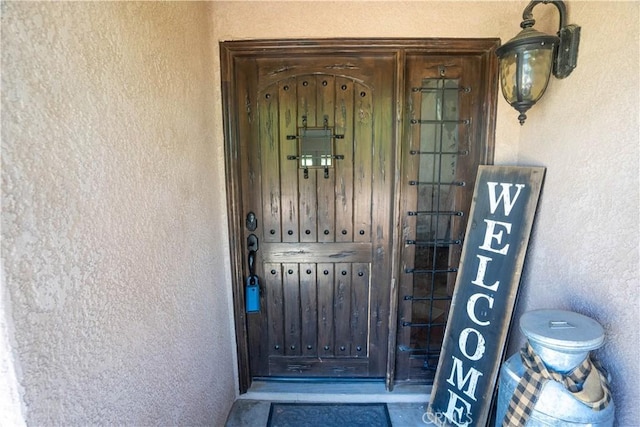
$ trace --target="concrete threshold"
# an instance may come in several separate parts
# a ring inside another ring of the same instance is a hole
[[[381,402],[390,403],[428,403],[430,398],[431,386],[422,384],[400,384],[395,386],[392,392],[386,391],[384,382],[367,381],[363,382],[359,381],[320,382],[312,381],[270,381],[254,381],[248,392],[239,396],[239,399],[248,400],[282,401],[291,402],[332,402],[355,403]]]

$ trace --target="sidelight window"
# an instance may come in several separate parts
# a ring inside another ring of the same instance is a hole
[[[461,103],[471,89],[461,86],[459,79],[442,77],[422,79],[419,87],[410,88],[414,115],[410,118],[410,136],[405,168],[408,172],[405,193],[404,228],[406,232],[403,251],[404,273],[401,288],[399,350],[409,361],[409,368],[403,376],[407,379],[431,380],[435,373],[442,344],[456,276],[469,206],[462,194],[469,184],[465,170],[465,159],[469,155],[468,138],[471,119],[465,116]]]

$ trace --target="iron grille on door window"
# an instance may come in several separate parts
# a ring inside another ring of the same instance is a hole
[[[469,170],[469,159],[471,132],[471,88],[462,84],[460,78],[446,76],[446,67],[439,66],[438,77],[421,79],[418,86],[410,87],[410,117],[404,168],[407,181],[404,188],[403,207],[404,246],[402,251],[403,269],[400,290],[398,348],[399,360],[405,359],[407,363],[398,365],[397,380],[433,380],[440,354],[463,241],[468,209],[467,197],[461,196],[468,191],[469,175],[475,176],[476,165]]]

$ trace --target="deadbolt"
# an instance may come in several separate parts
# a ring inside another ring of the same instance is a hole
[[[254,212],[250,212],[247,214],[246,221],[246,228],[250,231],[255,231],[257,227],[257,218]]]

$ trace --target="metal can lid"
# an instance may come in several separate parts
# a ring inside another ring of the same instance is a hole
[[[555,350],[572,352],[589,351],[601,347],[604,342],[604,329],[598,322],[586,316],[571,311],[546,309],[544,310],[534,310],[523,314],[520,320],[520,329],[529,340],[536,342],[545,347]]]

